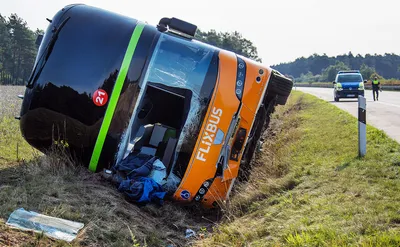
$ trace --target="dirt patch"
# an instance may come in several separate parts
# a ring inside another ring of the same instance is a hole
[[[4,221],[0,220],[0,246],[39,246],[40,236],[36,237],[34,233],[28,232],[23,232],[16,230],[11,229],[6,226]],[[40,246],[51,246],[52,242],[53,241],[42,241],[42,245]]]

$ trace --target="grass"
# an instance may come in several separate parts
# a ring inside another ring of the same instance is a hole
[[[258,155],[249,183],[240,185],[232,198],[225,221],[206,239],[196,244],[200,246],[400,246],[400,145],[380,131],[368,125],[367,130],[368,142],[367,146],[368,152],[364,158],[357,158],[357,120],[349,114],[315,97],[298,92],[293,92],[291,99],[285,107],[278,108],[274,115],[270,129],[266,134],[267,141],[264,145],[264,151]]]
[[[394,79],[385,79],[380,82],[384,85],[400,85],[400,80]]]
[[[30,160],[34,157],[40,154],[36,151],[22,138],[19,127],[19,121],[14,118],[14,117],[19,115],[22,100],[16,97],[19,94],[23,94],[26,87],[18,86],[1,86],[0,89],[0,137],[0,168],[11,165],[22,160]]]

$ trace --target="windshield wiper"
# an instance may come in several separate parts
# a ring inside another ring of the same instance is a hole
[[[31,88],[32,88],[42,71],[50,55],[53,50],[55,43],[61,30],[69,20],[70,18],[71,17],[67,17],[57,28],[56,26],[54,30],[53,28],[53,34],[49,43],[45,50],[38,61],[29,79],[26,87]]]

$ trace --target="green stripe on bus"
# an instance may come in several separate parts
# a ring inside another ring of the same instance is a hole
[[[126,76],[139,39],[144,28],[146,24],[142,23],[138,23],[135,28],[133,32],[126,51],[119,73],[111,95],[105,114],[96,142],[92,155],[90,162],[89,170],[96,172],[98,163],[103,147],[114,113]]]

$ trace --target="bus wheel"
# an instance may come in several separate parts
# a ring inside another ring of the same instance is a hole
[[[265,107],[260,107],[260,108],[256,116],[255,122],[252,129],[251,129],[250,133],[240,164],[239,172],[238,177],[239,181],[247,181],[251,170],[251,162],[258,145],[261,135],[268,117],[267,112]]]
[[[283,105],[285,105],[293,87],[293,81],[285,77],[278,72],[273,70],[269,81],[267,91],[268,89],[268,94],[273,95],[277,95],[277,97],[276,104]]]

